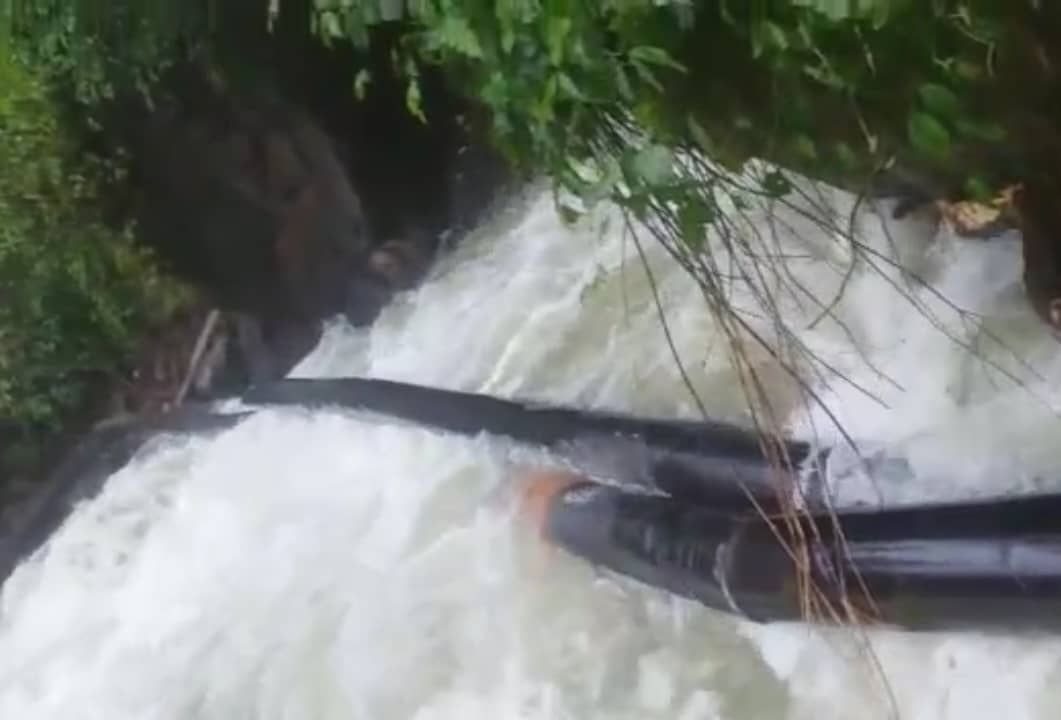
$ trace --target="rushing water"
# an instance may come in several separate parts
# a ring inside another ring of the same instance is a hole
[[[489,438],[457,438],[350,414],[268,411],[215,438],[177,441],[143,455],[112,478],[99,498],[81,507],[44,549],[5,584],[0,611],[0,719],[184,719],[479,718],[872,719],[898,711],[903,718],[1055,718],[1061,703],[1061,642],[1048,638],[873,633],[829,632],[795,625],[755,627],[594,570],[577,560],[542,547],[512,514],[506,475],[536,455]],[[897,500],[1031,490],[1061,464],[1058,421],[1050,410],[1061,375],[1055,346],[1022,303],[1016,241],[968,242],[934,234],[914,221],[893,229],[889,242],[875,219],[864,220],[867,241],[896,256],[960,305],[986,317],[974,324],[897,272],[882,278],[859,265],[837,310],[850,332],[827,320],[808,328],[815,310],[792,307],[803,340],[854,381],[819,387],[851,433],[905,454],[917,476],[869,486],[853,477],[837,482],[837,493],[858,499],[877,492]],[[473,237],[443,263],[425,287],[393,304],[370,332],[335,325],[296,374],[316,376],[364,375],[672,416],[697,415],[663,336],[650,284],[616,225],[564,229],[544,196]],[[647,248],[676,347],[712,415],[742,420],[743,397],[694,285],[657,249]],[[828,300],[844,281],[845,245],[817,235],[811,243],[783,240],[806,257],[792,271]],[[789,382],[766,362],[762,369],[796,432],[836,439],[823,410],[800,410]],[[971,344],[1028,382],[1021,390],[945,335]],[[898,295],[894,283],[910,289],[936,318],[935,326]]]

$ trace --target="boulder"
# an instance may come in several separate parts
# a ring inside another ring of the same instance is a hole
[[[200,88],[191,100],[171,101],[153,114],[137,165],[141,189],[139,224],[141,236],[177,273],[206,291],[218,307],[266,320],[309,325],[346,310],[352,296],[362,303],[384,301],[381,292],[351,293],[351,284],[365,279],[371,243],[359,199],[335,153],[331,140],[308,116],[268,93],[237,93],[212,86]],[[355,319],[372,315],[371,308],[353,308]]]
[[[376,80],[363,102],[346,91],[352,59],[318,49],[291,61],[307,70],[303,87],[270,79],[266,89],[230,85],[207,67],[191,63],[170,75],[156,107],[126,114],[125,132],[134,148],[133,184],[136,188],[139,236],[173,272],[202,290],[210,306],[240,319],[238,331],[229,335],[238,343],[241,366],[254,381],[285,375],[319,340],[322,319],[343,313],[353,325],[369,325],[395,293],[415,287],[426,274],[438,251],[470,229],[514,185],[508,164],[486,141],[486,122],[437,79],[424,78],[425,105],[433,118],[427,125],[409,115],[404,102],[405,86],[382,70],[387,57],[372,57]]]

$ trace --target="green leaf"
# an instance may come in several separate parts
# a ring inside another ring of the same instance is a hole
[[[505,54],[511,54],[515,44],[516,35],[511,29],[502,29],[501,36],[501,45],[502,49]]]
[[[848,89],[848,83],[830,65],[820,62],[816,65],[806,65],[802,67],[802,72],[812,78],[824,85],[834,90],[842,91]]]
[[[634,61],[632,65],[635,71],[642,81],[649,85],[659,92],[665,92],[662,85],[652,72],[649,67],[638,61]]]
[[[817,149],[812,139],[807,134],[798,134],[793,138],[792,143],[794,151],[800,156],[809,160],[816,160],[818,157]]]
[[[550,122],[554,117],[554,107],[558,84],[557,75],[551,75],[546,82],[541,96],[534,105],[533,115],[541,122]]]
[[[631,211],[637,219],[642,221],[647,220],[650,200],[648,195],[642,192],[633,192],[629,197],[621,198],[620,201],[621,206]]]
[[[341,38],[343,34],[339,15],[333,11],[327,10],[320,14],[319,19],[320,24],[319,29],[320,34],[326,39]]]
[[[630,170],[634,176],[649,186],[657,186],[665,184],[674,177],[674,155],[670,148],[656,144],[651,144],[639,150],[632,158],[630,164]]]
[[[699,202],[690,202],[683,204],[679,212],[679,219],[681,231],[681,240],[685,246],[694,252],[700,251],[706,241],[707,225],[709,217],[706,208]]]
[[[687,118],[687,124],[693,139],[700,148],[700,149],[709,154],[714,154],[715,146],[707,132],[699,123],[694,116],[690,115]]]
[[[880,29],[892,15],[894,9],[910,4],[908,0],[791,0],[792,4],[815,10],[834,22],[855,19],[868,19],[875,29]],[[918,3],[925,0],[913,0]]]
[[[422,95],[419,83],[416,77],[411,77],[407,85],[405,99],[408,112],[423,123],[427,124],[427,119],[423,111],[422,102]]]
[[[670,68],[682,72],[687,72],[687,68],[669,55],[666,51],[661,48],[648,46],[638,46],[630,49],[629,54],[630,58],[635,61]]]
[[[346,11],[343,14],[345,22],[345,37],[352,42],[354,46],[360,49],[367,49],[370,42],[369,35],[369,28],[363,16],[357,12]]]
[[[635,98],[634,92],[631,84],[627,76],[625,68],[617,63],[613,65],[613,72],[615,79],[615,83],[621,97],[624,102],[630,103],[634,102]]]
[[[771,45],[780,50],[784,50],[788,48],[790,44],[787,34],[783,28],[777,24],[771,21],[767,21],[763,23],[766,35],[769,39]]]
[[[367,93],[367,89],[372,79],[371,72],[366,68],[362,68],[356,75],[354,81],[354,89],[355,97],[359,100],[364,100]]]
[[[996,123],[960,118],[955,125],[960,134],[970,138],[990,142],[999,142],[1006,139],[1007,133],[1004,128]]]
[[[963,186],[964,193],[968,199],[976,202],[987,203],[991,201],[993,193],[989,184],[983,176],[971,176],[965,182]]]
[[[953,73],[958,77],[968,82],[976,82],[981,80],[986,74],[985,69],[979,64],[963,59],[958,59],[954,64],[953,69]]]
[[[925,83],[917,90],[920,100],[926,110],[939,118],[952,119],[959,115],[961,108],[961,103],[956,94],[946,87],[935,83]]]
[[[581,197],[589,207],[613,195],[619,183],[622,179],[622,173],[618,163],[612,158],[608,158],[603,167],[600,179],[582,192]]]
[[[505,80],[505,76],[499,71],[494,71],[483,85],[479,94],[481,101],[494,110],[495,116],[508,102],[508,91],[509,87]]]
[[[759,30],[759,25],[753,27],[750,36],[752,55],[753,59],[759,59],[762,55],[765,43],[762,34]]]
[[[842,169],[849,172],[855,170],[859,165],[858,156],[849,144],[845,142],[840,142],[835,145],[835,154]]]
[[[836,21],[848,19],[856,14],[852,7],[853,3],[849,0],[792,0],[792,5],[802,6],[816,11],[822,14],[831,20]]]
[[[558,80],[559,88],[566,97],[583,102],[589,102],[589,97],[580,90],[572,78],[566,73],[560,73],[554,77]]]
[[[952,146],[951,135],[944,126],[933,116],[923,112],[915,111],[908,116],[907,130],[908,138],[915,149],[936,160],[944,160],[950,157]]]
[[[753,57],[758,58],[767,47],[783,51],[789,47],[788,37],[783,29],[775,23],[769,20],[764,20],[753,27],[751,35],[753,52]]]
[[[891,3],[880,0],[873,2],[870,17],[873,29],[880,30],[886,25],[891,16]]]
[[[566,40],[572,28],[572,22],[571,18],[550,16],[548,21],[546,39],[550,63],[555,66],[560,65],[563,60]]]
[[[477,59],[483,59],[483,49],[478,37],[466,18],[454,15],[447,15],[435,31],[434,36],[437,42],[441,45],[467,57]]]

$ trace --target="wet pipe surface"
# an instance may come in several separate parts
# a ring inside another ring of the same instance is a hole
[[[862,618],[915,630],[973,629],[1011,631],[1061,628],[1061,494],[884,509],[812,512],[795,519],[777,514],[769,463],[756,434],[732,425],[653,419],[515,401],[381,380],[341,379],[337,380],[288,380],[252,389],[247,402],[315,407],[334,406],[376,412],[460,434],[492,433],[548,447],[560,447],[578,437],[616,435],[658,451],[652,495],[574,480],[569,487],[557,482],[538,495],[540,522],[546,539],[587,560],[643,582],[756,621],[797,620],[807,616],[806,588],[813,587],[827,607],[856,606]],[[784,448],[794,464],[812,457],[810,444],[795,441]],[[701,460],[681,466],[686,479],[674,483],[675,457]],[[754,498],[765,499],[765,515],[752,508]],[[793,552],[804,558],[799,572]]]
[[[538,522],[546,539],[587,560],[659,588],[756,621],[797,620],[806,616],[805,593],[810,582],[832,606],[847,600],[865,610],[870,619],[914,630],[970,629],[1011,631],[1061,628],[1061,494],[958,503],[784,516],[777,511],[771,466],[755,433],[731,425],[645,418],[538,404],[372,379],[286,380],[254,388],[244,397],[247,403],[315,408],[333,406],[373,412],[460,434],[489,433],[561,450],[582,437],[610,436],[648,450],[651,493],[593,484],[578,477],[538,492]],[[99,490],[84,478],[104,474],[79,472],[74,461],[61,467],[50,495],[22,538],[8,544],[0,578],[46,541],[75,502]],[[201,411],[154,428],[107,429],[90,438],[84,448],[112,472],[157,432],[204,432],[231,426],[248,414],[216,415]],[[789,442],[785,449],[794,464],[813,457],[808,443]],[[803,571],[797,571],[793,552],[801,553]]]

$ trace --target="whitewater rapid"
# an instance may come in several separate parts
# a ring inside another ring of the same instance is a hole
[[[11,577],[0,596],[0,716],[3,720],[384,719],[663,718],[681,720],[868,720],[886,717],[959,720],[1056,718],[1061,702],[1061,639],[829,631],[793,625],[753,626],[609,575],[541,545],[513,514],[507,476],[514,465],[550,459],[492,438],[457,438],[343,412],[265,411],[214,438],[178,439],[144,453],[112,477],[99,497],[82,505],[45,547]],[[865,217],[861,234],[973,315],[959,315],[899,270],[884,277],[858,266],[836,311],[849,331],[828,320],[809,328],[814,311],[791,308],[801,339],[855,381],[818,387],[850,433],[905,458],[915,474],[869,488],[863,478],[838,476],[836,494],[852,501],[885,494],[891,501],[1036,490],[1061,475],[1057,342],[1045,334],[1022,300],[1018,239],[963,242],[914,219],[883,232],[875,216]],[[562,226],[546,193],[485,225],[442,262],[422,289],[399,298],[369,331],[336,324],[294,374],[304,376],[361,375],[667,416],[698,415],[663,336],[653,293],[631,242],[607,214],[573,229]],[[658,247],[645,246],[674,342],[711,415],[747,422],[739,384],[697,289]],[[842,284],[850,251],[840,239],[808,232],[783,241],[804,256],[791,270],[828,299]],[[793,384],[764,358],[762,368],[795,434],[837,441],[824,410],[800,406]],[[895,290],[907,286],[936,318],[935,327]],[[960,343],[975,345],[988,360],[972,358]],[[851,199],[837,192],[832,200],[843,213]],[[1021,388],[992,367],[1020,376]]]

